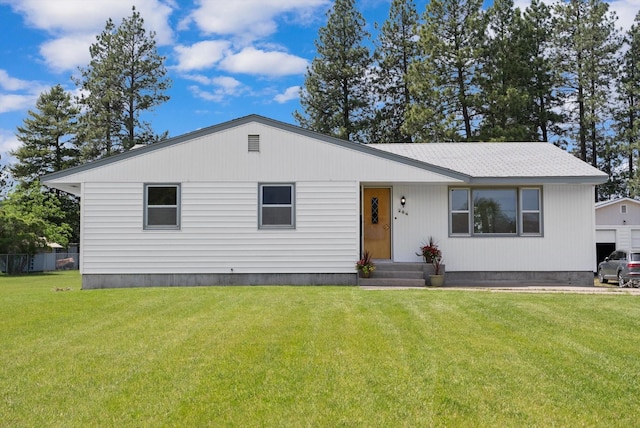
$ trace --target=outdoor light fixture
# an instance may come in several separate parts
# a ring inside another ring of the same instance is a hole
[[[402,206],[403,207],[404,207],[406,203],[406,199],[403,195],[400,200],[400,202]]]

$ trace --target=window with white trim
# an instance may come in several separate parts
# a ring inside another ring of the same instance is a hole
[[[541,189],[536,187],[528,188],[518,188],[501,187],[497,188],[451,188],[449,192],[449,219],[451,235],[478,236],[498,235],[503,236],[523,236],[528,235],[541,236],[542,229]]]
[[[295,188],[294,184],[259,184],[259,228],[295,228]]]
[[[144,229],[180,229],[180,184],[146,184],[144,196]]]

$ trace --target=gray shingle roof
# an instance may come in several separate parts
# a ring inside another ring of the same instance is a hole
[[[508,178],[506,177],[556,179],[584,177],[596,182],[603,182],[607,180],[607,175],[565,151],[549,143],[436,143],[418,144],[404,143],[402,144],[369,144],[370,147],[462,173],[475,178]]]

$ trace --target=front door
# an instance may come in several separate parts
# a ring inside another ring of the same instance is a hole
[[[369,252],[372,258],[377,259],[391,259],[391,223],[390,188],[364,188],[363,212],[364,220],[364,250]]]

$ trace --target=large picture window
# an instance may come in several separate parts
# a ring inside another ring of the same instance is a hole
[[[145,229],[179,229],[180,225],[180,186],[176,184],[145,184],[144,223]]]
[[[449,200],[450,211],[450,234],[455,235],[478,235],[482,236],[491,235],[541,235],[542,231],[541,222],[541,192],[539,188],[451,188]]]
[[[261,184],[259,187],[259,228],[295,228],[295,188],[293,184]]]

